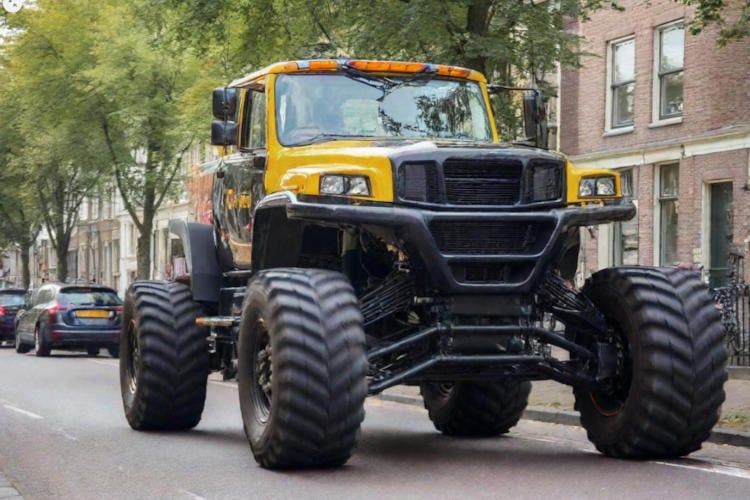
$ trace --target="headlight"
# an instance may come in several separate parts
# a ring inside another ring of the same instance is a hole
[[[612,176],[605,176],[607,177],[586,178],[582,178],[579,184],[579,188],[578,193],[580,198],[603,196],[614,196],[616,193],[616,187],[615,178]]]
[[[371,196],[369,181],[368,176],[348,175],[335,175],[327,174],[320,177],[320,193],[328,195],[363,196]]]

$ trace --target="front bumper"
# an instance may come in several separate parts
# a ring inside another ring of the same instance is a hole
[[[556,263],[572,230],[578,227],[631,219],[636,211],[632,204],[584,207],[572,207],[534,211],[435,211],[397,206],[351,205],[301,201],[293,193],[285,192],[272,195],[264,201],[264,205],[284,205],[288,219],[307,221],[322,225],[336,226],[347,225],[364,227],[376,232],[386,230],[391,232],[408,256],[411,266],[438,292],[448,294],[504,294],[527,293],[534,290],[551,264]],[[461,252],[462,243],[453,244],[452,250],[440,249],[432,230],[438,225],[453,225],[457,227],[480,224],[490,227],[494,224],[507,224],[509,228],[518,223],[531,227],[545,225],[544,239],[527,246],[523,252]],[[486,279],[469,279],[467,269],[484,268],[499,270]]]

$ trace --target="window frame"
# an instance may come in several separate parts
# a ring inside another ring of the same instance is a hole
[[[682,122],[684,114],[684,109],[678,113],[666,114],[662,114],[663,96],[662,91],[664,78],[672,75],[683,74],[682,98],[684,107],[685,44],[685,23],[684,19],[678,19],[655,27],[653,38],[653,76],[652,80],[653,84],[652,93],[652,125],[658,126]],[[661,63],[663,46],[662,41],[663,34],[667,31],[677,27],[681,27],[683,32],[682,61],[682,68],[668,71],[662,71]]]
[[[634,108],[630,122],[614,123],[616,99],[615,98],[616,90],[632,84],[635,94],[636,76],[636,67],[635,34],[630,35],[611,40],[607,42],[606,74],[605,125],[605,132],[616,134],[628,132],[634,130],[635,114]],[[633,44],[633,56],[632,60],[633,74],[633,79],[615,82],[615,76],[616,48],[630,42]]]

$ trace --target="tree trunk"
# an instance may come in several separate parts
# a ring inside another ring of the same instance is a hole
[[[30,244],[22,244],[20,247],[20,251],[22,266],[21,275],[22,273],[22,284],[23,288],[28,289],[31,283],[30,262]]]
[[[147,218],[144,210],[144,217],[142,230],[139,234],[137,242],[137,279],[142,280],[150,279],[151,253],[151,237],[153,221],[153,213]]]
[[[56,276],[58,281],[64,282],[68,276],[68,267],[67,258],[70,241],[70,235],[61,228],[59,228],[57,234],[55,251],[57,260],[57,269]],[[77,280],[79,276],[74,276],[72,279]]]
[[[482,37],[487,34],[487,21],[491,4],[491,0],[474,0],[469,5],[467,11],[467,20],[466,31],[470,38],[474,36]],[[481,54],[477,54],[470,56],[464,55],[464,65],[469,68],[476,70],[486,75],[487,56]]]

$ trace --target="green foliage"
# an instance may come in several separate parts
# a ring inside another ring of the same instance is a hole
[[[694,35],[700,34],[706,27],[713,25],[719,26],[719,36],[717,40],[718,45],[725,46],[732,41],[741,39],[750,35],[750,0],[680,0],[683,4],[695,7],[695,15],[689,26],[690,32]]]

